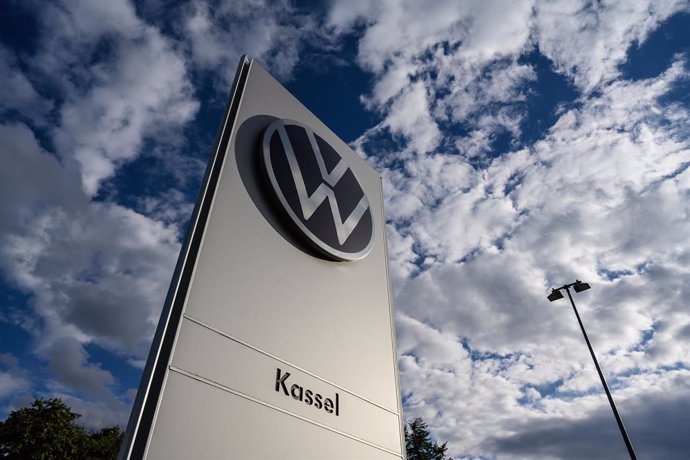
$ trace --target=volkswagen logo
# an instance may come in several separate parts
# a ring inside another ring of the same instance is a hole
[[[369,253],[373,245],[373,222],[370,204],[360,184],[346,161],[321,137],[310,128],[298,122],[289,120],[276,120],[265,130],[262,144],[264,165],[272,188],[291,220],[311,245],[328,257],[336,260],[349,261],[361,259]]]

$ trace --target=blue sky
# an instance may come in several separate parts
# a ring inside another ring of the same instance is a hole
[[[246,1],[191,2],[58,0],[51,2],[9,0],[0,15],[0,244],[0,417],[32,400],[33,396],[63,397],[91,428],[125,423],[239,57],[245,51],[260,61],[306,105],[383,175],[390,263],[396,313],[400,374],[406,417],[422,416],[455,458],[625,458],[626,452],[571,310],[564,301],[549,304],[545,297],[550,288],[580,278],[593,288],[575,297],[634,444],[642,458],[686,458],[690,447],[690,204],[690,3],[682,1],[588,2],[574,1],[332,1],[323,3]]]

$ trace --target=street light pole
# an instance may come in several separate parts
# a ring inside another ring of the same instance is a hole
[[[588,284],[576,280],[576,283],[568,284],[556,289],[552,289],[552,293],[548,297],[550,301],[556,300],[563,297],[558,291],[565,289],[572,306],[592,358],[614,415],[627,449],[630,456],[631,460],[637,460],[634,449],[620,415],[611,394],[607,383],[603,373],[600,367],[578,312],[572,296],[570,292],[570,287],[573,287],[577,293],[590,288]]]

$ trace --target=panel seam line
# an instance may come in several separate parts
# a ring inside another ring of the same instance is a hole
[[[345,388],[292,363],[287,361],[227,333],[205,323],[185,313],[183,316],[190,321],[237,343],[284,364],[292,367],[321,381],[341,390],[361,400],[373,405],[394,415],[399,418],[400,417],[398,413],[386,407]]]
[[[328,426],[303,416],[297,414],[241,392],[199,375],[176,367],[171,365],[169,369],[177,373],[206,384],[221,390],[235,395],[288,415],[343,436],[391,454],[401,457],[401,454],[389,449],[353,435]]]

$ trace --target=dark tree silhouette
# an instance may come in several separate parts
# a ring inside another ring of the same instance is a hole
[[[81,416],[74,412],[59,399],[45,399],[35,398],[31,406],[13,411],[4,422],[0,422],[0,456],[3,460],[28,459],[50,460],[55,459],[104,459],[116,459],[122,440],[122,432],[119,427],[106,428],[94,433],[89,433],[74,422]]]
[[[447,449],[446,442],[440,445],[432,441],[427,425],[422,418],[416,418],[408,422],[404,429],[407,457],[408,460],[453,460],[445,456]]]
[[[115,427],[105,428],[90,435],[90,441],[87,446],[86,458],[90,459],[116,459],[123,440],[123,433],[119,426],[113,426]]]

